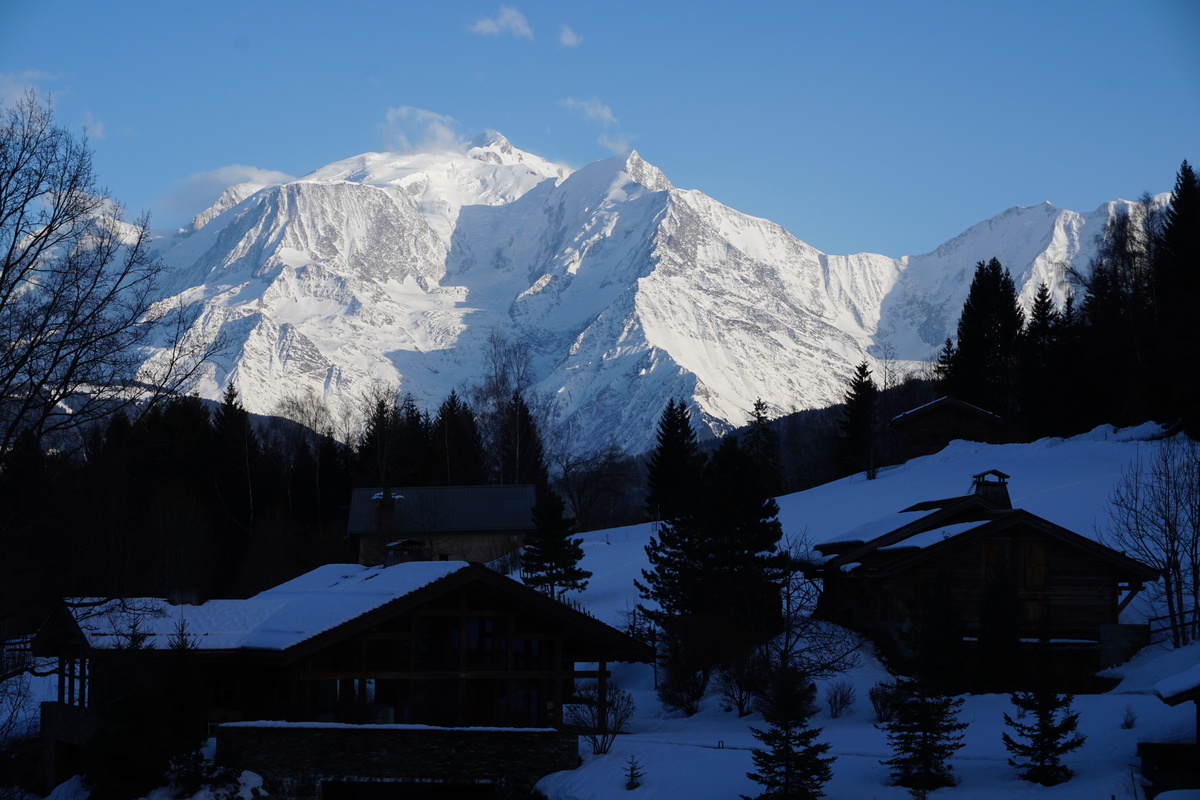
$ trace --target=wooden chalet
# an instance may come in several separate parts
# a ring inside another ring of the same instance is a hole
[[[51,769],[70,774],[73,758],[87,736],[103,731],[114,673],[132,657],[148,664],[180,655],[169,645],[183,630],[194,649],[188,651],[206,687],[208,721],[217,738],[218,760],[262,773],[273,796],[368,797],[379,783],[404,783],[404,796],[521,797],[544,774],[578,765],[577,736],[563,726],[562,707],[572,702],[576,680],[607,681],[611,661],[652,662],[654,650],[587,615],[476,563],[416,562],[385,567],[338,564],[324,566],[251,598],[174,606],[158,600],[121,601],[106,607],[74,603],[75,613],[39,639],[38,651],[61,658],[59,700],[43,707],[43,729]],[[122,649],[135,629],[143,650]],[[457,787],[450,795],[428,793]]]
[[[955,439],[988,443],[1003,443],[1005,435],[1005,425],[1003,419],[995,414],[955,398],[944,396],[898,415],[889,422],[895,443],[897,463],[921,456],[939,452]]]
[[[352,490],[347,533],[358,540],[358,561],[364,565],[392,564],[416,560],[454,560],[486,563],[516,552],[534,527],[532,509],[536,501],[533,485],[486,485],[437,487],[359,488]]]
[[[1120,625],[1120,615],[1144,583],[1158,578],[1155,570],[1117,551],[1024,510],[1011,508],[1006,475],[994,470],[975,475],[972,494],[919,503],[889,517],[868,524],[816,546],[823,588],[818,607],[819,616],[870,635],[888,651],[901,652],[906,648],[905,633],[913,623],[933,622],[928,618],[939,613],[962,637],[966,685],[992,689],[981,677],[990,672],[986,647],[1001,638],[1014,648],[1014,675],[1041,673],[1067,690],[1087,689],[1096,671],[1124,661],[1149,639],[1146,625]]]

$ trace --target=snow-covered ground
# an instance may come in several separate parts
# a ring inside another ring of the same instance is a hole
[[[1048,439],[1030,444],[997,446],[956,441],[940,453],[880,471],[878,479],[869,481],[858,475],[778,499],[784,534],[820,542],[924,500],[967,494],[973,474],[996,468],[1010,475],[1010,492],[1014,507],[1022,507],[1081,534],[1093,537],[1106,520],[1107,497],[1129,462],[1159,446],[1147,438],[1158,432],[1154,426],[1118,431],[1105,427],[1068,440]],[[1153,692],[1153,685],[1200,662],[1200,644],[1176,652],[1151,647],[1109,674],[1123,681],[1107,694],[1077,696],[1074,705],[1088,741],[1065,761],[1077,773],[1071,781],[1050,789],[1019,780],[1002,744],[1003,713],[1013,711],[1007,695],[968,695],[959,718],[967,723],[965,745],[951,761],[960,785],[935,793],[946,800],[1008,798],[1142,798],[1135,747],[1139,741],[1194,741],[1196,712],[1190,702],[1170,709]],[[765,727],[758,713],[742,719],[711,695],[692,718],[662,710],[654,693],[652,668],[636,665],[617,668],[614,681],[632,693],[638,708],[629,733],[619,737],[608,755],[596,756],[581,745],[582,767],[548,776],[537,786],[552,800],[616,800],[620,798],[685,798],[700,800],[758,795],[760,787],[745,776],[752,768],[750,726]],[[858,669],[844,676],[856,688],[857,702],[841,719],[832,719],[824,706],[813,720],[837,757],[825,795],[830,798],[906,798],[908,790],[888,785],[888,769],[879,762],[892,756],[884,732],[876,727],[867,691],[888,674],[869,654]],[[644,551],[652,526],[646,524],[586,534],[584,566],[595,574],[581,600],[595,616],[617,625],[638,599],[631,580],[648,566]],[[632,755],[646,775],[631,795],[625,788],[625,770]],[[1132,729],[1121,727],[1128,708],[1137,719]],[[825,683],[818,684],[818,701],[823,703]]]

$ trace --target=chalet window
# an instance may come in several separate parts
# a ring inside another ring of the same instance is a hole
[[[1046,589],[1047,582],[1046,577],[1047,555],[1045,542],[1025,542],[1024,547],[1024,589],[1028,591],[1042,591]]]
[[[1050,606],[1049,601],[1042,599],[1033,599],[1023,601],[1023,624],[1029,626],[1039,626],[1049,624],[1050,620]]]
[[[423,616],[417,619],[417,661],[420,666],[441,666],[447,664],[447,650],[450,636],[448,618]]]
[[[84,658],[60,658],[59,668],[58,700],[63,703],[83,707],[88,707],[88,661]]]
[[[469,664],[477,666],[490,666],[495,664],[497,655],[496,620],[491,617],[473,617],[466,620],[466,655]]]

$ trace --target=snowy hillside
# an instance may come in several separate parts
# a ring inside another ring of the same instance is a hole
[[[824,255],[771,222],[739,213],[696,191],[679,189],[636,153],[597,162],[575,171],[522,151],[492,133],[447,153],[371,153],[340,161],[281,185],[238,184],[185,230],[158,243],[170,270],[168,295],[198,311],[190,335],[204,339],[222,336],[228,347],[195,388],[212,399],[232,380],[250,411],[270,414],[286,396],[314,392],[335,409],[354,405],[378,381],[413,394],[421,408],[433,409],[448,393],[479,381],[487,338],[494,332],[529,343],[538,391],[550,400],[551,421],[578,449],[612,438],[633,452],[647,448],[667,398],[687,397],[709,431],[719,433],[742,424],[759,396],[775,414],[834,403],[863,354],[919,361],[930,357],[953,330],[975,263],[996,256],[1011,269],[1026,303],[1043,279],[1062,297],[1067,267],[1085,265],[1114,203],[1085,216],[1048,205],[1011,209],[924,255],[896,259],[874,254]]]
[[[881,470],[877,480],[867,482],[861,474],[778,499],[784,534],[807,534],[812,541],[828,539],[871,520],[890,515],[915,502],[967,493],[972,475],[995,467],[1009,474],[1012,503],[1085,535],[1094,535],[1094,524],[1104,522],[1108,494],[1130,460],[1147,457],[1157,445],[1145,437],[1158,433],[1154,425],[1120,432],[1106,427],[1068,440],[1048,439],[1024,445],[987,445],[956,441],[940,453]],[[1078,774],[1068,783],[1048,788],[1020,781],[1002,744],[1003,713],[1014,713],[1007,695],[968,695],[959,720],[968,723],[964,748],[950,760],[960,785],[935,792],[943,800],[998,800],[1010,798],[1143,798],[1135,749],[1139,741],[1191,741],[1196,717],[1190,704],[1169,708],[1153,694],[1154,685],[1198,663],[1200,644],[1177,651],[1151,646],[1128,664],[1109,672],[1123,681],[1107,694],[1078,696],[1074,702],[1087,743],[1063,761]],[[745,777],[753,767],[749,750],[757,745],[748,728],[765,726],[759,714],[740,719],[711,694],[693,718],[662,710],[654,693],[652,669],[643,665],[621,665],[613,680],[632,694],[638,707],[628,735],[620,736],[609,755],[597,756],[581,745],[582,767],[548,776],[537,786],[552,800],[617,800],[628,797],[720,800],[741,795],[755,796],[762,788]],[[908,790],[887,785],[888,769],[878,762],[891,756],[884,731],[876,727],[867,690],[890,676],[869,654],[859,668],[842,677],[854,685],[858,700],[845,716],[833,720],[823,702],[827,680],[818,685],[818,702],[822,707],[813,720],[837,760],[825,792],[829,798],[906,799]],[[638,599],[632,581],[648,564],[643,549],[651,534],[651,524],[586,533],[584,566],[595,574],[580,599],[593,614],[616,625]],[[630,756],[636,757],[646,777],[632,795],[625,790],[624,776]],[[1133,729],[1121,728],[1127,708],[1137,718]]]

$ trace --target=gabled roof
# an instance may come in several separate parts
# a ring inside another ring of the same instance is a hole
[[[392,568],[369,567],[353,564],[328,564],[246,599],[214,599],[198,605],[173,605],[157,597],[113,600],[99,606],[77,599],[67,601],[90,648],[111,649],[127,645],[131,627],[136,623],[138,632],[145,635],[146,646],[166,650],[182,624],[199,650],[263,649],[281,651],[352,620],[470,565],[465,562],[413,562]]]
[[[328,564],[245,600],[211,600],[199,605],[171,605],[156,597],[107,602],[111,605],[68,600],[68,608],[80,609],[75,620],[89,647],[99,650],[114,649],[128,644],[130,627],[136,619],[138,631],[146,636],[145,644],[159,650],[168,650],[182,622],[197,651],[239,651],[286,663],[469,584],[479,583],[500,596],[511,598],[538,616],[556,621],[611,654],[611,660],[652,662],[654,650],[600,621],[479,564],[460,562],[410,562],[386,567],[366,567],[354,564]]]
[[[399,530],[415,533],[502,530],[527,530],[533,527],[532,508],[536,501],[535,488],[531,485],[487,485],[483,486],[418,487],[395,487],[388,490],[393,500],[393,518]],[[384,488],[357,488],[352,490],[350,511],[347,530],[351,534],[375,533],[378,528],[376,511],[383,497]]]
[[[947,407],[955,407],[973,414],[990,423],[997,424],[1002,423],[1002,418],[995,414],[951,396],[943,396],[925,404],[899,414],[892,418],[891,423],[906,422],[935,410]]]
[[[1151,581],[1159,577],[1156,570],[1100,543],[1071,531],[1022,509],[998,508],[982,496],[974,494],[915,504],[899,513],[860,527],[818,545],[814,548],[827,557],[822,567],[827,571],[855,572],[868,570],[877,576],[903,571],[951,546],[979,537],[991,535],[1018,525],[1029,527],[1112,564],[1132,580]]]

